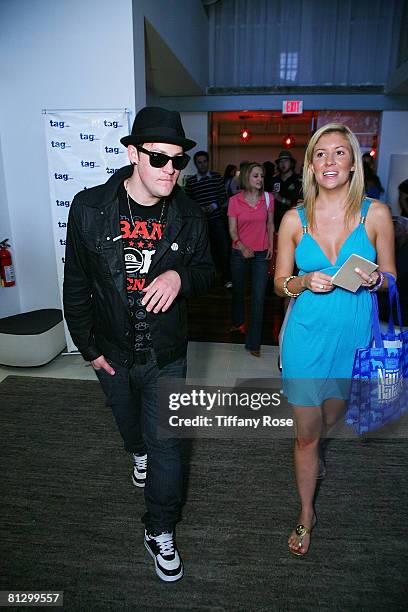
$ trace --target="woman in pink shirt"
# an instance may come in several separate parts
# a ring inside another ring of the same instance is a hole
[[[245,289],[247,272],[251,271],[252,281],[251,310],[250,322],[246,336],[245,348],[254,356],[260,357],[260,351],[262,328],[264,300],[268,277],[268,260],[272,258],[274,229],[273,217],[274,213],[274,200],[271,194],[264,195],[263,186],[264,171],[262,165],[254,162],[246,165],[243,169],[240,177],[242,189],[239,193],[230,198],[228,206],[229,230],[232,241],[231,268],[232,278],[232,331],[238,331],[245,334]]]

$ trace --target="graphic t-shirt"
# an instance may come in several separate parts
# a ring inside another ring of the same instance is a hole
[[[285,202],[276,201],[274,219],[275,229],[278,230],[283,216],[289,208],[297,205],[298,200],[302,198],[302,186],[300,177],[294,173],[285,180],[275,176],[274,180],[273,189],[274,193],[279,193],[281,197],[285,199]]]
[[[146,310],[141,302],[145,294],[142,289],[146,286],[146,278],[151,265],[152,258],[156,251],[164,230],[166,222],[167,205],[165,201],[161,200],[153,206],[142,206],[129,197],[129,205],[123,184],[119,190],[119,203],[120,225],[123,244],[126,273],[128,302],[133,315],[135,331],[135,350],[145,350],[152,346]]]

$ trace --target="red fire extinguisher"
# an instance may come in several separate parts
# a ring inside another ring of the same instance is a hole
[[[12,262],[11,252],[9,250],[10,245],[8,243],[8,239],[4,239],[0,244],[0,274],[1,286],[6,287],[10,287],[15,285],[15,279],[14,268]]]

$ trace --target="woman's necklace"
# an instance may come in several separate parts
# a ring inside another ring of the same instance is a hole
[[[132,224],[134,229],[135,229],[135,225],[132,214],[130,203],[130,199],[128,189],[128,183],[129,179],[127,179],[124,184],[125,189],[127,197],[127,201],[129,213],[130,220]],[[161,212],[159,220],[159,226],[160,224],[161,226],[163,217],[166,204],[166,200],[164,199],[163,199]]]
[[[256,197],[256,199],[254,199],[249,196],[245,195],[244,198],[249,207],[254,210],[255,209],[256,209],[260,199],[258,194]]]
[[[344,213],[344,208],[343,206],[340,210],[339,209],[335,215],[329,214],[329,216],[331,220],[335,220],[339,217]]]
[[[343,214],[344,210],[342,207],[335,215],[333,215],[330,213],[328,214],[327,219],[334,220],[335,220]]]

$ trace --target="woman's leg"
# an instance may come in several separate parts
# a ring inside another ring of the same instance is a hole
[[[301,504],[301,509],[298,521],[298,524],[310,529],[314,526],[315,516],[313,504],[316,485],[316,480],[318,469],[318,450],[320,435],[322,428],[322,413],[320,407],[294,407],[294,412],[296,428],[296,437],[294,449],[294,457],[295,473],[298,492]],[[302,540],[302,544],[299,548],[299,540],[294,530],[288,540],[289,548],[294,552],[305,554],[308,550],[310,543],[310,534],[305,535]]]
[[[322,408],[323,425],[322,434],[322,438],[319,445],[319,474],[318,478],[323,478],[326,474],[325,456],[328,444],[333,436],[332,432],[339,421],[343,419],[345,410],[346,403],[345,400],[331,398],[324,401]]]
[[[241,325],[245,322],[245,288],[247,268],[247,262],[240,251],[236,249],[232,249],[231,258],[231,269],[232,291],[232,322],[233,326],[237,327]]]
[[[345,400],[338,399],[332,398],[324,401],[323,406],[323,412],[324,434],[325,436],[329,434],[331,429],[335,426],[337,422],[341,420],[344,415],[345,409]]]
[[[259,351],[261,343],[264,305],[266,289],[268,280],[268,269],[269,261],[265,258],[268,251],[255,252],[255,257],[250,260],[251,270],[251,282],[252,286],[251,291],[251,310],[250,323],[245,345],[248,350],[253,351]]]

